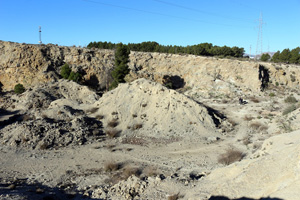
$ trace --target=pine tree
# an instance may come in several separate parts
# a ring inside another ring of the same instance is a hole
[[[124,83],[125,81],[124,79],[125,77],[129,72],[130,71],[128,67],[129,57],[130,52],[129,48],[121,43],[118,43],[115,52],[115,68],[112,72],[111,74],[114,80],[112,84],[111,85],[111,89],[117,87],[119,83]]]

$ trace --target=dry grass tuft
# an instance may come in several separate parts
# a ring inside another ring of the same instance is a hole
[[[130,136],[125,138],[122,141],[123,144],[130,144],[134,145],[147,146],[148,144],[147,140],[143,139],[145,138],[139,137]]]
[[[180,195],[180,193],[176,193],[178,194],[169,195],[167,199],[170,200],[177,200],[184,197],[182,196],[184,195]]]
[[[250,99],[250,100],[255,103],[259,103],[260,101],[260,100],[253,96],[248,98]]]
[[[122,163],[118,163],[114,161],[109,161],[105,163],[104,166],[104,170],[107,172],[114,172],[120,170],[123,166],[123,164]]]
[[[250,128],[255,129],[253,130],[264,131],[268,129],[268,126],[259,122],[253,122],[250,124]]]
[[[238,123],[231,119],[227,119],[228,122],[234,127],[238,125]]]
[[[255,118],[249,115],[245,115],[243,119],[246,121],[250,121],[254,119]]]
[[[40,150],[45,150],[49,148],[49,145],[45,142],[43,143],[39,146]]]
[[[143,124],[139,123],[140,124],[136,124],[132,126],[132,130],[137,130],[142,128],[143,126]]]
[[[99,120],[100,120],[104,119],[104,115],[96,115],[95,118]]]
[[[150,177],[159,175],[158,174],[158,172],[157,168],[156,168],[152,166],[147,166],[143,171],[143,173],[146,175],[144,176]]]
[[[218,161],[220,163],[225,165],[229,165],[237,161],[241,161],[245,156],[245,154],[239,150],[230,149],[225,152],[225,153],[220,155]]]
[[[247,136],[242,139],[244,140],[242,140],[244,145],[246,145],[251,144],[251,140],[249,136],[248,138]]]
[[[107,136],[107,137],[111,138],[115,138],[119,136],[121,132],[122,131],[115,129],[107,129],[106,128],[105,133]]]
[[[141,169],[136,167],[131,167],[127,166],[124,170],[122,174],[122,178],[125,180],[126,180],[131,176],[133,175],[139,177],[141,174]]]
[[[95,107],[94,108],[88,109],[87,112],[88,113],[92,114],[98,111],[99,108]]]
[[[119,122],[115,119],[112,120],[107,123],[107,127],[113,128],[117,126],[118,126]]]
[[[34,118],[31,116],[26,114],[22,116],[22,121],[25,121],[23,122],[31,120]]]

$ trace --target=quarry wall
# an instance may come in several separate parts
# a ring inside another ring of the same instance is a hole
[[[162,83],[165,75],[180,77],[183,82],[185,87],[190,87],[195,88],[200,91],[210,92],[217,91],[225,94],[229,94],[237,90],[244,92],[259,92],[263,89],[261,84],[267,80],[261,80],[267,76],[269,86],[284,87],[299,89],[300,75],[299,66],[285,64],[263,63],[248,61],[244,61],[229,59],[223,59],[190,55],[181,55],[157,53],[131,52],[129,66],[131,70],[129,79],[133,80],[141,77],[153,80]],[[26,87],[43,82],[56,81],[59,77],[60,68],[64,63],[68,63],[74,71],[80,71],[84,74],[83,79],[85,84],[93,87],[96,89],[102,89],[106,87],[107,83],[111,78],[110,73],[114,66],[114,52],[110,50],[88,49],[84,48],[59,46],[50,44],[44,45],[21,44],[17,43],[0,41],[0,80],[3,90],[12,90],[17,83],[21,83]]]

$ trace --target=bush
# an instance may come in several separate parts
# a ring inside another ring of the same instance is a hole
[[[82,75],[78,72],[75,73],[74,70],[73,72],[67,63],[63,65],[61,69],[61,76],[65,79],[66,79],[79,83],[81,81],[82,77]]]
[[[60,72],[61,76],[65,79],[68,79],[72,70],[71,69],[67,63],[63,65],[61,69],[61,74]]]
[[[298,102],[296,98],[294,96],[290,96],[288,97],[283,101],[286,103],[297,103]]]
[[[69,80],[79,83],[82,78],[82,75],[78,72],[74,73],[76,72],[71,71],[70,76],[69,74],[68,80]]]
[[[270,93],[269,96],[272,97],[277,96],[273,93]]]
[[[16,86],[15,84],[14,91],[16,94],[20,94],[26,91],[25,90],[25,89],[23,85],[21,84],[17,84]]]

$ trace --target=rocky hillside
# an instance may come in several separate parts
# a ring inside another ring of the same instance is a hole
[[[151,79],[158,82],[163,83],[166,75],[170,76],[175,86],[179,85],[191,88],[203,95],[209,95],[213,96],[217,94],[220,95],[228,95],[230,96],[234,94],[240,95],[244,93],[259,92],[267,86],[279,86],[297,89],[300,85],[300,70],[298,66],[254,62],[229,59],[223,59],[190,55],[178,55],[155,53],[150,53],[132,52],[130,58],[131,76],[135,78],[138,77],[143,77]]]
[[[58,46],[50,44],[46,45],[35,45],[6,42],[0,41],[0,81],[2,84],[4,90],[11,90],[17,83],[21,83],[26,87],[49,81],[54,81],[59,80],[60,68],[64,63],[68,63],[74,71],[81,71],[84,75],[84,83],[98,89],[105,88],[105,80],[110,77],[110,71],[113,67],[114,63],[114,56],[113,51],[105,50],[91,50],[84,48],[68,47]]]
[[[300,117],[300,96],[299,90],[300,71],[298,66],[244,61],[206,57],[152,53],[130,52],[130,74],[125,78],[129,81],[100,96],[97,91],[105,88],[114,65],[114,51],[87,49],[49,45],[34,45],[0,42],[0,81],[5,92],[0,93],[0,199],[148,199],[199,199],[203,200],[224,199],[247,199],[298,200],[300,195],[298,188],[300,167],[299,163],[300,141],[299,123]],[[79,71],[84,74],[83,84],[59,78],[60,67],[67,62],[75,72]],[[25,85],[26,91],[20,95],[10,91],[18,82]],[[240,105],[237,96],[242,96],[246,102]]]
[[[279,87],[277,86],[299,89],[300,79],[300,69],[296,66],[279,64],[261,63],[228,59],[222,59],[189,55],[180,55],[157,53],[153,53],[131,52],[129,65],[131,70],[130,75],[127,79],[132,80],[140,78],[146,78],[164,84],[171,82],[173,88],[193,88],[193,93],[197,93],[201,95],[209,95],[213,96],[222,95],[230,96],[235,95],[240,95],[248,92],[260,92],[266,85]],[[104,89],[111,78],[110,72],[114,66],[114,52],[110,50],[103,50],[72,47],[65,47],[48,44],[49,45],[34,45],[13,43],[0,41],[0,80],[4,90],[11,90],[17,83],[21,83],[28,87],[37,83],[58,80],[60,68],[64,63],[70,64],[73,70],[82,72],[84,74],[83,81],[85,85],[89,85],[96,89]]]

